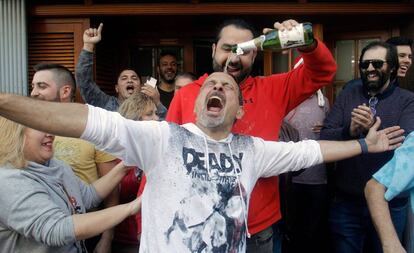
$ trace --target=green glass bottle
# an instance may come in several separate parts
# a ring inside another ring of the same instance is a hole
[[[232,52],[238,54],[236,55],[241,55],[253,49],[262,50],[269,50],[276,51],[310,45],[314,40],[311,23],[301,23],[291,30],[290,31],[286,30],[283,31],[273,30],[266,34],[258,37],[246,42],[240,43],[232,47]]]

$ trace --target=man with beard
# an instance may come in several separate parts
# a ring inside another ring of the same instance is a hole
[[[250,75],[257,51],[251,51],[243,55],[236,56],[231,54],[231,47],[236,44],[250,40],[254,37],[255,33],[251,25],[243,20],[227,20],[218,28],[216,42],[212,46],[213,70],[222,72],[229,56],[233,56],[228,65],[227,72],[235,78],[242,92],[244,103],[245,114],[243,118],[236,121],[232,129],[233,132],[260,137],[266,140],[278,140],[279,132],[283,118],[287,113],[322,87],[331,83],[336,71],[336,64],[331,54],[324,44],[318,40],[308,47],[298,49],[305,60],[301,66],[287,73],[273,75],[265,77],[254,77]],[[278,180],[277,176],[259,180],[252,194],[250,205],[248,223],[248,230],[252,236],[247,242],[247,252],[273,252],[273,234],[272,225],[281,219]],[[168,111],[167,120],[180,124],[195,122],[194,106],[196,98],[202,84],[209,75],[206,74],[194,82],[184,87],[177,92]],[[295,20],[288,20],[282,23],[276,22],[274,28],[283,30],[292,28],[298,24]],[[277,243],[281,241],[280,233],[275,235]]]
[[[177,61],[176,56],[171,52],[165,51],[160,54],[160,57],[158,63],[157,69],[159,76],[160,81],[158,85],[158,88],[160,96],[161,103],[168,109],[173,98],[175,93],[175,80],[177,73]]]
[[[414,133],[412,133],[405,141],[403,147],[396,151],[394,157],[383,167],[377,172],[373,176],[367,184],[365,188],[365,193],[373,222],[381,240],[382,246],[384,253],[389,253],[412,252],[414,245],[413,239],[414,227],[413,222],[414,218],[412,208],[408,212],[407,225],[405,239],[405,249],[404,249],[392,223],[388,202],[402,192],[410,190],[413,197],[413,188],[414,177],[410,170],[406,170],[406,166],[412,162]],[[399,36],[401,37],[393,37],[387,40],[387,42],[396,46],[397,48],[400,66],[398,70],[398,77],[404,78],[412,63],[412,45],[413,43],[411,39]],[[410,197],[413,202],[414,198]],[[414,206],[411,202],[411,207]]]
[[[392,81],[396,79],[398,68],[398,56],[395,46],[382,42],[372,42],[362,50],[359,61],[359,67],[362,83],[348,86],[339,95],[331,111],[324,122],[324,126],[321,132],[321,139],[338,140],[360,139],[366,136],[367,130],[375,123],[375,116],[381,117],[382,121],[381,127],[383,128],[393,125],[398,125],[409,134],[414,128],[414,94],[397,86]],[[365,154],[338,162],[334,177],[334,197],[331,206],[329,222],[333,241],[334,252],[377,252],[382,252],[381,246],[370,218],[367,205],[364,196],[364,189],[365,185],[372,175],[391,159],[393,152],[387,152],[380,154]],[[401,238],[406,222],[407,195],[402,195],[389,202],[393,222],[398,234]]]
[[[413,43],[412,39],[400,36],[396,36],[398,37],[393,37],[389,38],[386,42],[392,45],[396,46],[397,52],[398,54],[399,66],[397,74],[397,79],[393,80],[394,84],[394,85],[399,86],[399,81],[405,77],[412,64],[412,47]],[[350,85],[362,85],[362,83],[361,79],[355,79],[348,82],[344,85],[344,89]]]
[[[166,109],[160,101],[160,95],[157,89],[153,88],[149,85],[142,85],[140,76],[133,69],[125,69],[119,74],[115,88],[118,97],[108,95],[99,88],[93,79],[93,54],[96,44],[100,42],[102,38],[101,34],[104,25],[101,23],[98,28],[89,28],[84,31],[83,38],[84,45],[79,57],[75,73],[77,82],[79,86],[82,97],[86,103],[112,111],[116,111],[122,102],[133,94],[137,90],[139,90],[153,99],[157,106],[157,114],[161,120],[165,119]]]
[[[53,143],[54,153],[54,157],[63,161],[70,166],[76,175],[78,177],[87,184],[91,184],[109,172],[119,161],[113,156],[98,150],[94,145],[81,139],[56,136]],[[32,90],[30,96],[36,99],[50,101],[65,103],[72,103],[76,89],[76,84],[72,74],[68,69],[61,65],[46,63],[41,63],[34,66],[34,72],[32,83]],[[89,251],[95,250],[99,252],[111,245],[113,236],[113,232],[111,229],[106,231],[100,236],[89,239],[85,241],[86,246]],[[109,207],[118,204],[118,194],[114,190],[104,201],[104,206]]]
[[[142,197],[142,231],[140,252],[219,252],[230,252],[241,253],[246,251],[247,209],[253,187],[259,177],[271,177],[282,173],[312,166],[319,163],[344,159],[366,152],[374,153],[392,150],[398,147],[403,139],[403,131],[397,126],[378,131],[381,122],[379,118],[364,139],[340,142],[308,140],[296,143],[289,143],[266,141],[260,138],[230,133],[235,121],[244,118],[243,102],[238,85],[230,75],[221,72],[211,74],[204,82],[197,97],[195,111],[198,121],[180,126],[172,123],[152,121],[131,121],[114,112],[110,112],[90,105],[46,102],[20,96],[0,93],[0,115],[20,123],[43,131],[65,136],[80,138],[93,142],[99,148],[121,158],[126,166],[137,166],[143,170],[147,176],[147,185]],[[193,233],[188,241],[186,232]],[[167,234],[174,229],[177,233]]]

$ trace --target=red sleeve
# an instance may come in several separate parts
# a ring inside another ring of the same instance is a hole
[[[166,121],[175,123],[180,125],[183,124],[182,116],[181,103],[181,99],[182,89],[178,91],[177,91],[172,100],[170,104],[169,108],[167,112]]]
[[[135,170],[134,169],[130,169],[127,174],[128,175],[125,175],[121,181],[119,194],[120,202],[121,203],[127,203],[135,199],[136,197],[135,195],[138,190],[138,185],[139,183],[135,174]]]
[[[276,104],[272,105],[285,111],[285,114],[298,106],[301,102],[305,100],[313,94],[319,89],[332,83],[334,77],[336,73],[336,62],[328,48],[321,41],[317,40],[317,46],[312,52],[300,52],[304,62],[296,68],[286,73],[272,75],[266,78],[265,77],[268,92],[272,95],[272,100]]]
[[[287,78],[288,82],[286,83],[288,92],[288,111],[293,109],[319,89],[325,86],[332,84],[337,68],[336,62],[330,51],[323,42],[317,40],[317,47],[311,52],[306,52],[308,53],[301,52],[304,62],[304,63],[297,68],[291,71],[291,75]],[[279,98],[280,93],[278,95]]]
[[[179,90],[174,96],[170,104],[166,118],[167,121],[175,123],[180,125],[185,124],[191,122],[195,122],[194,105],[201,86],[202,84],[208,76],[208,74],[205,74],[197,80],[192,83],[187,85]]]

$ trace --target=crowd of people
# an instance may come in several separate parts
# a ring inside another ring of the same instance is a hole
[[[414,231],[413,214],[409,200],[414,186],[414,174],[410,169],[409,157],[413,153],[414,107],[414,93],[399,87],[399,80],[405,76],[412,64],[412,39],[393,37],[385,42],[374,41],[363,48],[358,63],[361,78],[347,83],[332,106],[322,92],[323,87],[332,84],[336,71],[336,63],[328,48],[317,38],[312,44],[296,48],[301,55],[290,72],[254,77],[250,75],[258,51],[251,50],[235,57],[231,51],[231,46],[253,39],[256,33],[252,26],[242,19],[223,21],[212,47],[212,66],[214,71],[198,78],[191,72],[178,73],[176,56],[171,52],[162,52],[157,60],[158,82],[155,88],[135,70],[126,67],[120,72],[114,88],[117,96],[111,96],[102,91],[93,79],[94,50],[102,38],[103,24],[86,30],[83,35],[84,45],[79,57],[74,76],[66,67],[45,62],[36,65],[32,83],[31,98],[0,93],[0,181],[3,188],[0,194],[0,252],[205,252],[291,253],[304,252],[386,252],[409,252]],[[274,24],[276,30],[290,30],[299,24],[294,19]],[[86,104],[74,103],[76,87]]]

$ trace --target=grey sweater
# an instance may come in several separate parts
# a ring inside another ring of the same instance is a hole
[[[75,176],[70,167],[58,160],[52,159],[47,166],[30,162],[26,169],[17,169],[6,167],[0,168],[0,184],[2,188],[0,192],[0,253],[34,252],[38,253],[49,252],[66,253],[81,252],[80,242],[76,242],[72,217],[73,212],[82,213],[89,209],[98,205],[101,200],[93,186],[85,184]],[[73,206],[69,200],[68,194],[72,198]]]
[[[89,52],[85,50],[82,50],[79,56],[78,63],[75,70],[77,85],[79,86],[81,95],[84,101],[89,104],[98,107],[111,111],[117,111],[120,105],[118,100],[116,97],[108,95],[100,89],[93,79],[93,53]],[[167,109],[164,105],[160,103],[157,107],[157,114],[162,122],[165,118],[167,113]]]

